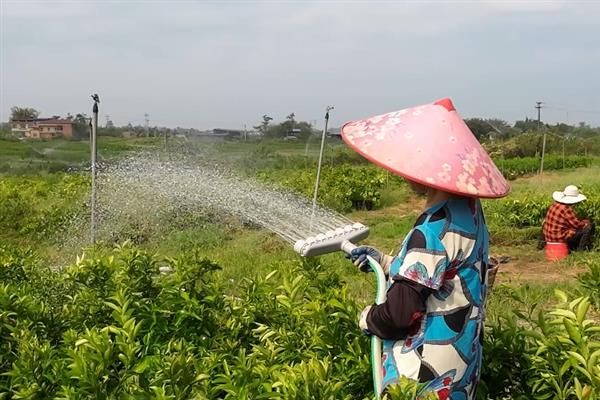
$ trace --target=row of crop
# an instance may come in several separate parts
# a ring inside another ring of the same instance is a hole
[[[362,166],[346,164],[334,166],[325,166],[321,171],[318,199],[321,204],[339,211],[348,211],[352,209],[370,209],[377,208],[380,203],[382,189],[388,185],[400,185],[401,179],[389,174],[383,169],[367,165]],[[316,176],[315,169],[303,169],[285,170],[281,169],[260,172],[259,176],[260,180],[271,182],[292,190],[309,198],[313,196]]]
[[[508,232],[512,229],[516,228],[530,236],[534,233],[535,238],[539,238],[546,213],[553,202],[550,196],[538,193],[529,193],[522,196],[484,202],[484,206],[487,218],[492,228],[492,234],[496,231],[503,232]],[[580,219],[589,219],[597,224],[600,223],[600,188],[592,187],[586,189],[585,192],[588,198],[586,201],[574,205],[574,211]],[[594,246],[596,248],[600,248],[600,235],[596,235]],[[492,235],[492,240],[498,238]],[[534,232],[529,232],[529,230],[534,230]],[[515,237],[513,230],[512,236]]]
[[[243,166],[245,170],[252,171],[290,169],[309,169],[316,168],[317,159],[313,154],[306,156],[292,152],[288,154],[284,149],[276,148],[264,143],[255,144],[252,151],[247,153],[243,160]],[[499,156],[503,151],[494,148],[491,153],[496,164],[506,177],[511,180],[521,176],[536,173],[540,170],[541,162],[541,157],[537,156],[523,157],[519,156],[507,157]],[[342,144],[326,146],[323,158],[323,164],[332,167],[347,165],[370,165],[366,160],[350,149]],[[564,156],[553,154],[547,154],[544,158],[544,170],[558,170],[566,168],[588,167],[592,161],[592,156],[568,155]]]
[[[339,211],[348,211],[352,209],[363,208],[370,209],[378,207],[380,202],[382,189],[389,184],[396,185],[401,184],[401,179],[380,168],[370,165],[341,164],[334,166],[326,165],[322,170],[318,198],[321,204]],[[277,168],[263,171],[258,174],[261,179],[267,181],[275,183],[309,197],[313,195],[316,176],[315,170],[311,168]],[[500,211],[502,219],[508,219],[509,224],[533,225],[540,222],[545,212],[540,207],[540,201],[531,202],[529,198],[522,200],[509,200],[501,204],[510,212]],[[497,164],[507,178],[511,179],[539,171],[539,158],[520,158],[506,160],[497,160]],[[550,170],[565,168],[574,168],[590,166],[591,161],[590,157],[568,157],[564,159],[552,156],[545,159],[545,169]],[[587,214],[597,214],[595,203],[587,206],[582,206]]]
[[[18,177],[4,176],[0,181],[0,235],[12,236],[21,235],[31,236],[37,239],[45,239],[64,228],[71,218],[82,209],[85,201],[85,195],[88,190],[89,184],[88,178],[79,174],[52,174],[41,177]]]
[[[533,304],[527,304],[527,287],[521,287],[517,289],[502,286],[495,289],[499,292],[491,295],[509,299],[518,306],[512,309],[504,307],[503,311],[491,316],[486,323],[486,335],[483,345],[484,360],[482,371],[482,381],[478,393],[478,399],[533,399],[590,400],[600,398],[600,325],[593,319],[589,297],[582,297],[572,300],[562,291],[556,290],[557,304],[555,310],[544,310]]]
[[[522,158],[510,158],[506,159],[500,158],[494,158],[496,164],[506,178],[511,180],[521,176],[532,174],[539,172],[541,165],[541,157],[524,157]],[[559,170],[565,168],[573,168],[586,167],[591,166],[592,158],[584,156],[567,156],[563,158],[562,156],[551,155],[544,158],[544,170]]]
[[[600,154],[600,137],[596,135],[595,136],[583,137],[563,136],[560,133],[551,131],[546,133],[546,143],[544,147],[544,134],[540,132],[534,133],[533,132],[517,135],[507,140],[484,144],[487,150],[493,153],[498,153],[503,154],[505,158],[520,157],[531,157],[538,156],[544,148],[546,154],[564,154],[569,156],[574,155]]]
[[[485,202],[485,210],[490,220],[499,225],[519,228],[524,227],[537,226],[541,227],[547,211],[553,201],[550,196],[538,193],[529,193],[518,198],[510,197],[504,199]],[[574,210],[581,219],[585,218],[600,222],[600,188],[591,187],[585,189],[585,193],[588,198],[587,200],[574,205]]]
[[[80,259],[61,274],[48,273],[30,252],[0,247],[0,399],[34,399],[41,398],[86,399],[128,398],[145,399],[365,399],[371,396],[367,338],[361,335],[355,323],[360,307],[347,295],[342,278],[326,266],[315,262],[289,262],[265,277],[246,277],[237,282],[227,284],[213,277],[218,266],[195,252],[173,259],[162,259],[126,246],[108,256]],[[484,365],[478,399],[528,398],[595,399],[600,393],[598,354],[600,330],[588,317],[589,301],[583,297],[569,303],[561,293],[560,306],[550,313],[514,312],[503,309],[488,321],[484,344]],[[395,399],[414,399],[415,385],[405,382]],[[496,296],[506,296],[501,286]]]
[[[139,399],[349,399],[367,398],[371,391],[367,340],[354,325],[359,308],[347,295],[339,276],[316,263],[291,263],[282,267],[287,273],[274,273],[254,279],[244,278],[229,287],[214,278],[213,273],[221,267],[194,253],[175,259],[161,259],[125,246],[108,257],[81,259],[62,274],[46,273],[29,253],[0,247],[0,399],[47,398],[80,399],[134,398]],[[171,269],[170,273],[160,274],[159,267]]]

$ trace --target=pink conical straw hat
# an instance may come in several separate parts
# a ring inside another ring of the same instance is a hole
[[[511,187],[457,112],[451,100],[447,98],[433,103],[347,123],[342,128],[342,139],[354,150],[370,161],[398,175],[421,184],[448,192],[471,197],[488,198],[498,198],[507,195]]]

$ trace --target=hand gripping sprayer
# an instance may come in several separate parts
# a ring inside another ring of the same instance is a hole
[[[298,240],[294,245],[294,250],[302,256],[307,257],[320,255],[338,251],[342,251],[349,254],[358,246],[354,244],[367,237],[369,233],[369,228],[359,223],[354,223],[334,230],[319,234],[313,237],[309,237],[303,240]],[[378,337],[372,334],[371,339],[371,358],[372,374],[376,398],[379,399],[383,388],[382,345],[382,340]],[[376,297],[375,304],[382,304],[386,299],[386,278],[383,270],[379,263],[369,256],[366,257],[373,272],[374,271],[377,282]]]

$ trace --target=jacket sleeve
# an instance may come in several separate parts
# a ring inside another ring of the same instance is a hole
[[[383,339],[398,340],[404,339],[409,336],[417,332],[420,326],[420,322],[426,311],[426,299],[434,290],[415,282],[404,279],[399,279],[394,282],[388,291],[386,301],[379,305],[375,305],[371,307],[366,317],[367,328],[369,332]]]

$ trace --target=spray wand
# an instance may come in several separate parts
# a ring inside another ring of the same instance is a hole
[[[304,257],[321,255],[341,250],[349,255],[356,247],[355,243],[367,237],[369,233],[369,228],[359,223],[356,223],[352,225],[348,225],[310,237],[303,240],[298,240],[294,245],[294,250]],[[382,340],[378,337],[372,334],[371,339],[371,361],[372,373],[375,395],[379,400],[383,387],[382,346]],[[371,268],[375,273],[377,284],[375,301],[377,305],[386,301],[386,276],[380,264],[368,255],[367,259]]]

